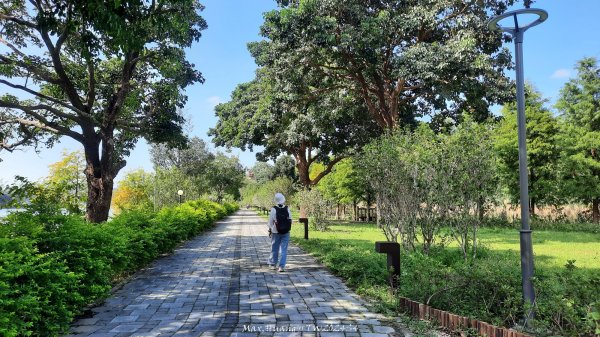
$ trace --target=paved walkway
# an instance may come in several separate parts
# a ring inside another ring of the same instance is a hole
[[[114,336],[177,336],[181,337],[210,336],[362,336],[368,337],[403,336],[380,322],[380,316],[368,311],[361,300],[339,280],[317,263],[312,257],[293,245],[289,245],[287,271],[282,274],[268,268],[269,242],[266,229],[266,221],[250,211],[238,211],[235,215],[227,217],[212,230],[186,243],[169,256],[156,261],[118,291],[102,305],[93,309],[94,317],[78,320],[72,325],[71,336],[107,337]]]

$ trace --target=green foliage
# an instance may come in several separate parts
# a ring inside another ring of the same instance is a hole
[[[360,201],[366,200],[367,196],[370,192],[367,179],[359,174],[356,168],[356,164],[353,159],[349,158],[343,160],[334,167],[331,173],[323,178],[317,187],[326,199],[341,204],[348,204]]]
[[[247,205],[254,206],[266,209],[270,209],[274,204],[273,198],[276,193],[282,193],[286,198],[286,202],[288,205],[294,202],[293,197],[295,191],[293,183],[289,178],[284,177],[280,177],[262,184],[259,184],[251,182],[247,182],[246,186],[242,190],[244,198],[244,204]]]
[[[216,201],[220,203],[223,201],[226,196],[230,196],[233,200],[239,200],[240,196],[239,190],[242,186],[245,175],[244,169],[240,162],[238,157],[232,156],[230,157],[218,152],[210,166],[211,173],[207,175],[208,187],[212,193]]]
[[[211,162],[214,160],[214,155],[209,150],[205,141],[198,137],[192,137],[184,148],[170,147],[165,144],[152,144],[150,151],[151,159],[155,168],[168,169],[176,168],[181,171],[186,175],[196,177],[200,177],[209,171]]]
[[[423,247],[425,254],[435,242],[441,225],[450,225],[451,233],[459,243],[465,260],[469,251],[468,246],[472,247],[472,254],[476,254],[475,241],[478,220],[473,213],[474,209],[481,208],[492,199],[496,188],[495,159],[491,153],[493,148],[489,128],[485,125],[475,123],[469,116],[465,116],[464,121],[446,133],[435,134],[427,124],[421,124],[416,130],[387,134],[371,142],[364,150],[364,154],[358,161],[359,171],[363,178],[368,181],[376,197],[378,208],[378,223],[389,241],[397,241],[399,237],[405,249],[413,250],[419,233],[424,243]]]
[[[205,8],[196,0],[135,1],[127,0],[56,1],[30,2],[23,0],[7,0],[0,7],[0,29],[4,43],[8,46],[0,54],[0,78],[2,86],[16,90],[23,99],[9,94],[0,94],[0,149],[14,150],[21,147],[51,147],[64,135],[83,145],[87,164],[86,174],[88,189],[87,219],[98,224],[108,218],[113,179],[125,165],[125,159],[141,137],[152,143],[166,143],[177,145],[187,142],[182,130],[184,119],[178,112],[188,100],[184,89],[195,83],[204,81],[202,76],[186,58],[184,49],[199,39],[207,23],[198,13]],[[34,87],[26,85],[29,80],[35,83]]]
[[[36,336],[56,336],[60,332],[65,330],[79,307],[85,304],[84,299],[78,291],[81,280],[78,274],[71,271],[62,260],[60,254],[44,254],[39,252],[34,239],[19,236],[14,238],[0,237],[0,335],[10,337],[28,335],[35,331]]]
[[[546,204],[555,205],[558,201],[557,181],[558,163],[560,152],[558,146],[559,129],[557,120],[545,105],[548,101],[541,97],[540,93],[530,86],[527,85],[525,102],[527,150],[527,156],[529,175],[529,181],[530,209],[533,215],[536,206]],[[503,119],[496,129],[494,147],[499,159],[498,171],[503,185],[507,188],[508,196],[515,205],[519,200],[519,174],[517,120],[516,103],[511,103],[504,106],[502,111]]]
[[[58,336],[68,329],[70,321],[87,305],[102,299],[107,296],[114,281],[146,265],[160,255],[171,251],[182,241],[190,238],[205,230],[216,220],[237,210],[237,204],[220,205],[206,200],[196,200],[172,207],[164,208],[156,214],[147,210],[126,210],[110,222],[92,226],[79,217],[53,213],[42,215],[30,211],[16,212],[0,220],[0,336]]]
[[[415,123],[416,117],[436,111],[445,116],[455,117],[465,111],[476,111],[479,120],[485,119],[489,105],[507,98],[508,81],[501,70],[509,65],[510,59],[507,49],[501,49],[500,33],[491,34],[486,25],[489,13],[500,14],[513,4],[513,0],[459,2],[452,0],[413,2],[402,1],[332,0],[324,1],[302,0],[298,1],[281,1],[281,8],[267,13],[261,31],[266,40],[251,44],[250,48],[258,64],[272,70],[274,85],[283,87],[287,85],[313,96],[337,93],[356,97],[380,127],[390,130]],[[313,81],[304,81],[307,77]]]
[[[26,210],[33,214],[37,215],[41,218],[40,221],[43,222],[45,217],[51,215],[58,215],[64,213],[72,213],[79,214],[76,205],[64,202],[68,199],[64,195],[64,190],[51,184],[43,184],[29,181],[26,177],[16,176],[13,184],[6,186],[6,193],[11,196],[11,201],[7,204],[12,207]]]
[[[147,209],[151,209],[152,207],[151,195],[154,179],[153,175],[144,171],[143,169],[139,169],[127,173],[119,183],[117,189],[113,192],[112,205],[113,213],[114,211],[116,215],[124,210],[136,208]]]
[[[321,163],[331,167],[344,157],[355,152],[372,136],[381,132],[376,124],[369,119],[364,106],[359,99],[345,92],[323,92],[316,95],[309,90],[323,78],[318,72],[304,72],[301,67],[292,68],[290,75],[278,82],[274,80],[275,73],[271,66],[261,62],[262,58],[273,56],[268,49],[250,47],[251,51],[261,67],[253,81],[238,85],[232,93],[230,101],[216,106],[215,110],[219,119],[216,126],[209,131],[217,145],[251,150],[256,146],[262,146],[256,157],[263,162],[269,159],[275,160],[283,154],[294,156],[299,181],[306,187],[317,184],[320,179],[330,171],[325,170],[322,175],[312,178],[308,177],[312,163]],[[291,162],[288,156],[287,163],[276,164],[278,176],[292,176],[290,166]]]
[[[263,162],[259,161],[251,168],[252,175],[253,173],[253,178],[258,184],[262,184],[274,178],[274,167],[267,162]]]
[[[322,193],[317,189],[310,190],[301,190],[296,196],[297,202],[302,210],[304,209],[313,229],[320,231],[327,231],[329,223],[328,218],[330,212],[333,207],[332,203],[323,197]]]
[[[209,189],[207,176],[210,174],[219,174],[214,171],[211,166],[215,158],[215,156],[208,148],[206,143],[201,139],[193,136],[185,147],[173,147],[163,144],[156,144],[152,145],[150,151],[151,159],[154,165],[155,173],[154,180],[147,192],[152,198],[155,209],[159,209],[165,206],[172,206],[179,202],[178,190],[184,191],[183,200],[192,200],[206,197]]]
[[[48,189],[53,190],[56,195],[60,196],[59,205],[70,213],[77,214],[84,214],[85,204],[87,200],[87,192],[86,179],[84,174],[85,164],[84,155],[82,151],[73,151],[71,152],[63,151],[61,160],[49,166],[49,174],[44,181],[45,187]]]
[[[575,200],[585,202],[592,202],[592,211],[595,223],[600,221],[600,76],[600,67],[596,58],[583,58],[577,65],[578,77],[567,82],[561,91],[561,96],[557,103],[557,107],[562,114],[563,120],[561,138],[563,181],[563,192],[568,200]]]

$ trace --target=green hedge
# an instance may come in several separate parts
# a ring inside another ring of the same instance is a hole
[[[67,331],[72,320],[83,308],[108,296],[114,281],[141,268],[162,254],[170,252],[182,241],[189,239],[210,227],[214,221],[237,210],[237,206],[233,204],[220,205],[206,200],[195,200],[173,207],[164,208],[157,213],[146,211],[126,211],[107,223],[96,225],[87,223],[79,217],[58,215],[41,215],[24,212],[13,213],[0,221],[0,336],[56,336]]]

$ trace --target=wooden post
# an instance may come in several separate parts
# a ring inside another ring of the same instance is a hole
[[[381,253],[387,254],[387,265],[388,271],[391,267],[393,269],[393,273],[390,277],[391,285],[395,288],[397,287],[400,275],[400,245],[396,242],[386,242],[380,241],[375,243],[375,248],[376,252]]]
[[[306,240],[310,239],[309,238],[308,232],[309,234],[308,225],[308,218],[303,218],[302,216],[300,219],[299,217],[299,222],[304,224],[304,239]]]

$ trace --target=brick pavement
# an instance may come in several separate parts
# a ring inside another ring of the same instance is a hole
[[[78,320],[72,324],[70,336],[104,337],[121,336],[153,337],[158,336],[194,337],[199,336],[359,336],[370,337],[403,336],[381,322],[379,315],[369,312],[360,298],[307,254],[294,245],[289,245],[287,270],[284,274],[268,268],[267,261],[270,249],[265,220],[251,211],[240,211],[222,221],[212,230],[201,235],[179,247],[172,255],[159,259],[137,275],[100,306],[92,309],[93,317]]]

